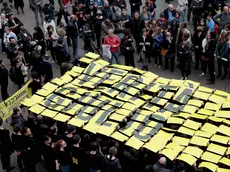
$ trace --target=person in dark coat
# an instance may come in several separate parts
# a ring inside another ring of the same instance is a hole
[[[200,22],[203,11],[204,0],[193,0],[191,3],[190,8],[193,13],[193,20],[194,30],[196,29],[199,22]]]
[[[122,172],[122,167],[121,167],[119,159],[116,156],[117,152],[117,148],[114,146],[110,148],[109,151],[109,155],[106,155],[102,161],[102,172]]]
[[[202,47],[202,41],[205,37],[206,35],[205,33],[200,26],[198,26],[192,38],[192,42],[194,46],[195,50],[195,69],[199,69],[200,59],[201,61]]]
[[[175,16],[176,12],[176,10],[174,9],[172,4],[169,4],[167,9],[165,9],[163,13],[164,13],[164,17],[167,21],[171,21]]]
[[[96,36],[97,46],[98,50],[101,46],[101,25],[104,20],[104,18],[101,11],[98,11],[94,21],[94,31]]]
[[[121,41],[121,47],[124,51],[125,63],[125,65],[130,66],[128,65],[135,67],[134,58],[134,49],[132,45],[133,40],[131,34],[130,35],[130,30],[126,29],[124,29],[124,35]]]
[[[54,50],[58,66],[59,64],[60,66],[63,62],[67,62],[70,61],[70,57],[69,54],[68,54],[66,49],[63,44],[63,38],[60,37],[58,40],[57,45],[56,45]]]
[[[131,8],[131,16],[133,16],[134,12],[136,12],[140,13],[140,6],[142,5],[142,1],[140,0],[129,0]]]
[[[143,58],[143,65],[142,69],[147,70],[148,70],[148,61],[150,61],[151,54],[152,50],[152,48],[153,44],[152,46],[153,41],[152,37],[147,34],[147,30],[144,28],[142,31],[142,36],[140,36],[139,41],[139,43],[141,51],[141,57],[139,58]]]
[[[12,15],[14,14],[9,14],[9,16],[8,25],[15,34],[18,35],[20,31],[20,27],[23,26],[23,23],[17,18]]]
[[[17,14],[21,14],[19,12],[19,7],[21,10],[23,15],[24,13],[24,1],[22,0],[14,0],[14,6],[17,11]]]
[[[54,20],[55,15],[54,12],[55,14],[55,9],[52,3],[48,0],[47,2],[46,0],[46,2],[42,10],[43,10],[44,16],[49,15],[50,19],[53,20]]]
[[[74,59],[77,55],[78,43],[78,23],[77,23],[75,15],[71,15],[70,20],[67,26],[67,31],[68,35],[67,35],[69,39],[70,39],[72,40],[73,54]]]
[[[36,72],[34,71],[32,72],[31,73],[32,82],[28,85],[29,86],[27,87],[32,89],[32,94],[34,94],[40,89],[41,89],[40,75]]]
[[[12,140],[14,151],[16,152],[17,158],[17,163],[20,170],[24,169],[23,168],[22,152],[23,150],[23,141],[22,143],[23,137],[21,131],[22,128],[21,127],[16,125],[14,128],[14,133],[13,131],[11,138],[12,136]]]
[[[33,40],[34,41],[36,41],[36,44],[41,46],[42,47],[43,47],[41,52],[43,56],[46,52],[46,49],[45,38],[44,34],[42,30],[39,26],[35,26],[37,27],[34,27]]]
[[[23,128],[25,123],[25,120],[22,115],[22,111],[20,107],[14,107],[13,109],[13,113],[11,117],[11,126],[13,127],[17,126]]]
[[[132,34],[134,38],[136,45],[136,49],[138,54],[140,54],[140,50],[139,39],[141,35],[142,30],[144,26],[144,24],[142,20],[141,21],[140,16],[138,12],[135,12],[134,15],[134,19],[132,21]],[[138,62],[142,62],[142,58],[141,57],[138,61]]]
[[[153,172],[168,172],[171,170],[167,169],[166,168],[166,158],[165,157],[161,157],[157,163],[153,165]]]
[[[56,171],[55,166],[55,161],[54,152],[52,146],[52,141],[50,137],[45,135],[44,138],[44,140],[41,152],[42,153],[42,157],[44,164],[44,165],[47,170],[47,172],[54,172]]]
[[[3,64],[3,60],[1,58],[0,61],[0,82],[1,90],[2,100],[6,100],[9,96],[8,91],[8,71]]]
[[[208,44],[207,46],[206,44],[205,50],[205,54],[204,54],[206,58],[208,65],[208,69],[210,77],[209,81],[211,82],[207,83],[208,84],[215,84],[215,55],[214,57],[216,45],[217,43],[216,36],[215,32],[210,32],[208,36],[209,36],[210,40]]]
[[[43,59],[40,63],[40,70],[41,68],[40,73],[42,77],[42,81],[43,79],[44,84],[50,81],[53,77],[53,73],[52,66],[49,61],[50,58],[49,55],[45,55],[44,54]]]
[[[31,138],[31,133],[30,128],[26,127],[24,127],[22,131],[23,136],[22,140],[23,150],[22,154],[24,166],[25,166],[25,170],[27,170],[29,172],[36,172],[35,165],[35,142],[33,138],[32,136]]]
[[[30,62],[31,66],[31,71],[34,71],[40,74],[40,69],[41,71],[40,64],[41,60],[42,62],[42,56],[41,52],[42,48],[40,45],[37,45],[34,49],[31,54],[31,58]]]
[[[8,172],[14,169],[10,165],[10,157],[13,151],[13,148],[10,136],[10,134],[9,130],[6,129],[2,127],[3,121],[3,120],[0,116],[0,152],[2,165],[2,169],[5,170],[7,171],[5,172]]]

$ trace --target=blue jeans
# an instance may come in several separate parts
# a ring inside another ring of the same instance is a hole
[[[76,36],[72,37],[72,41],[73,53],[73,57],[76,57],[77,56],[78,42],[78,38],[79,37]]]
[[[111,59],[109,59],[110,64],[112,64],[114,56],[117,63],[118,64],[120,64],[120,60],[118,50],[114,52],[110,52],[112,53],[112,55]]]
[[[60,171],[63,172],[70,172],[70,170],[69,166],[60,166]]]

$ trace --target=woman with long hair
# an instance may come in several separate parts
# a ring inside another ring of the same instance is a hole
[[[61,172],[70,172],[70,165],[72,161],[72,158],[69,152],[67,151],[66,150],[67,145],[65,141],[61,139],[62,140],[58,140],[54,145],[55,158],[56,170],[59,170]]]
[[[218,42],[217,43],[216,49],[216,53],[218,68],[218,73],[217,78],[222,77],[221,79],[222,80],[226,78],[228,74],[229,61],[228,57],[229,45],[228,33],[222,32],[220,36],[220,38]],[[222,76],[222,66],[224,70],[224,75]]]
[[[142,13],[140,15],[142,21],[150,21],[151,20],[151,16],[150,12],[147,11],[147,7],[145,6],[141,9],[143,9]]]

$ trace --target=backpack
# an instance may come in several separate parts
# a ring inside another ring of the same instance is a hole
[[[12,82],[16,82],[16,77],[15,68],[11,67],[9,71],[9,78],[10,78]]]

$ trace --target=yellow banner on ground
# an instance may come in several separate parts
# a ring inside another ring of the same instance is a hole
[[[29,80],[23,87],[11,96],[6,100],[4,102],[0,103],[0,117],[4,118],[2,119],[4,120],[8,119],[12,114],[13,112],[13,108],[17,106],[20,106],[22,101],[24,101],[26,97],[27,98],[31,97],[32,93],[31,94],[31,90],[32,89],[28,88],[28,86],[30,82]]]

